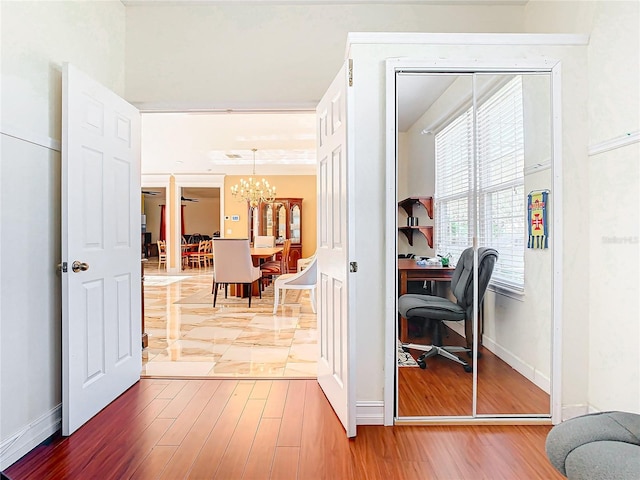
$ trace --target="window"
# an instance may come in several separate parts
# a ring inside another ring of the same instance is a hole
[[[479,245],[492,247],[498,250],[500,256],[492,277],[492,283],[520,291],[524,290],[524,248],[526,228],[524,184],[524,142],[522,84],[521,76],[517,76],[480,103],[475,114],[476,135],[475,139],[476,167],[474,171],[473,158],[474,140],[473,136],[474,114],[472,106],[438,133],[435,138],[436,152],[436,221],[435,244],[436,253],[443,255],[449,253],[457,260],[463,250],[472,244],[472,239],[476,226],[473,204],[477,205],[477,228]]]

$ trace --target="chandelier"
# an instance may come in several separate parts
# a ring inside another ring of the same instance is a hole
[[[276,190],[275,186],[271,186],[268,181],[263,178],[255,181],[253,177],[249,177],[249,180],[240,179],[240,183],[231,187],[231,194],[239,201],[247,201],[252,208],[258,205],[262,202],[272,202],[275,197]],[[255,176],[255,157],[257,149],[253,147],[253,176]]]

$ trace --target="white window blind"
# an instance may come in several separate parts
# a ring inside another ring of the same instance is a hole
[[[478,106],[476,114],[476,197],[473,190],[473,140],[472,136],[473,112],[471,108],[436,135],[436,224],[435,241],[436,253],[443,255],[450,252],[456,261],[462,251],[472,244],[475,218],[471,218],[472,202],[477,202],[479,245],[496,248],[499,253],[499,260],[493,272],[492,283],[518,290],[524,289],[525,198],[524,191],[524,146],[522,88],[521,76],[517,76]]]
[[[456,261],[464,249],[471,245],[472,228],[469,190],[472,179],[472,130],[473,126],[472,111],[468,110],[461,115],[436,135],[435,141],[436,157],[436,208],[435,225],[436,229],[435,244],[436,253],[442,255],[451,254]]]

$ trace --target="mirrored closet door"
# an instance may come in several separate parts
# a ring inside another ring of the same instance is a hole
[[[552,217],[552,171],[551,82],[549,73],[431,73],[409,72],[397,76],[397,112],[398,278],[399,306],[396,417],[402,418],[447,417],[537,417],[550,415],[553,251],[553,238],[549,231]]]

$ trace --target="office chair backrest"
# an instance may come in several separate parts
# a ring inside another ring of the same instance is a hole
[[[451,290],[456,299],[458,305],[467,310],[467,317],[470,318],[470,314],[472,310],[473,300],[473,248],[467,248],[462,254],[457,264],[451,280]],[[496,262],[498,257],[498,253],[495,249],[481,246],[478,250],[478,304],[482,300],[490,279]]]

